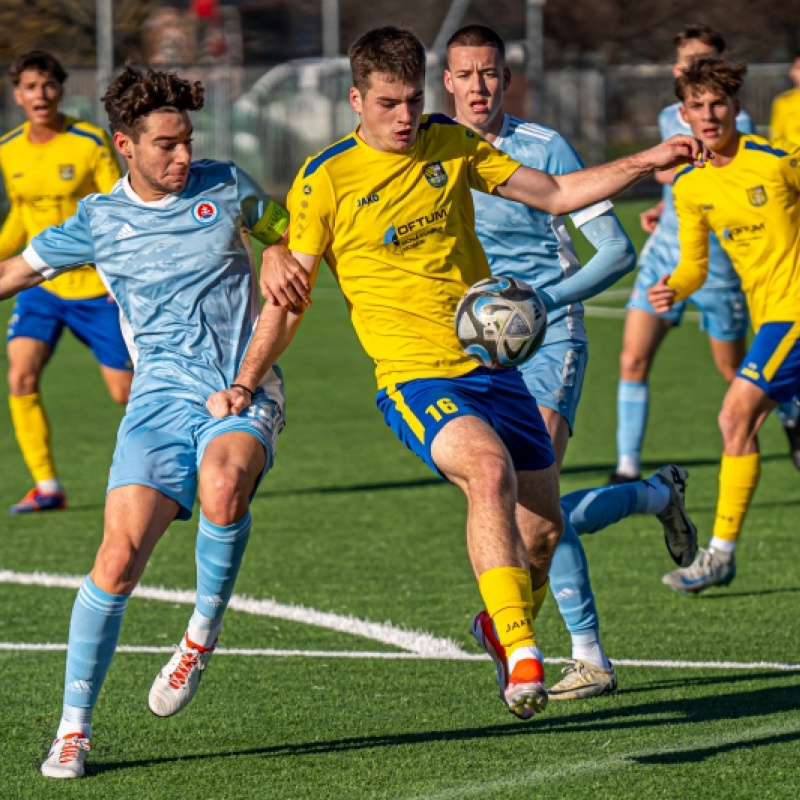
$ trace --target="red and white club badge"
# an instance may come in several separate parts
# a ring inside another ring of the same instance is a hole
[[[206,225],[213,223],[217,219],[219,212],[217,205],[213,201],[206,199],[201,199],[196,202],[192,209],[192,214],[194,218],[199,224]]]

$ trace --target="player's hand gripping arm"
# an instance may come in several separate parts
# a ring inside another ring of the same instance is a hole
[[[44,277],[30,266],[21,254],[0,262],[0,300],[7,299],[23,290],[40,284],[44,281]]]
[[[310,275],[293,256],[284,242],[289,238],[285,235],[282,241],[270,247],[268,258],[266,250],[262,263],[260,275],[260,288],[265,301],[269,304],[300,315],[304,308],[312,304],[310,293],[311,288]]]
[[[254,393],[263,377],[289,345],[302,319],[302,313],[287,311],[279,307],[268,304],[263,307],[240,368],[230,388],[212,394],[208,399],[206,405],[213,417],[224,417],[241,413],[250,405]],[[314,256],[292,252],[293,256],[308,275],[309,285],[313,287],[322,255]],[[271,247],[265,250],[262,259],[262,271],[265,265],[263,260],[271,258]]]
[[[593,297],[612,285],[624,275],[633,270],[636,258],[635,249],[612,210],[608,211],[582,224],[579,228],[596,250],[594,256],[579,270],[570,277],[557,284],[538,290],[548,311]]]
[[[622,191],[651,172],[691,163],[701,167],[712,156],[702,143],[690,136],[676,135],[652,148],[607,164],[561,175],[551,175],[528,167],[520,166],[505,183],[496,188],[496,193],[504,198],[514,200],[555,215],[563,215],[591,205]]]

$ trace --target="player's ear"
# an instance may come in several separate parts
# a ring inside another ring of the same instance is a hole
[[[351,87],[349,93],[349,102],[354,111],[357,115],[361,115],[363,106],[363,100],[360,91],[355,87]]]
[[[511,71],[507,66],[503,68],[503,89],[504,91],[508,89],[510,85],[511,79]]]
[[[741,110],[741,104],[740,100],[738,97],[734,98],[733,99],[733,107],[734,113],[737,117],[738,116]]]
[[[452,94],[454,93],[453,83],[452,79],[452,75],[448,69],[445,69],[443,75],[444,85],[447,91]]]
[[[679,113],[681,118],[684,123],[689,124],[689,121],[687,116],[685,107],[682,102],[679,107]]]
[[[116,131],[113,135],[113,142],[116,150],[126,159],[132,158],[132,142],[129,136],[120,131]]]

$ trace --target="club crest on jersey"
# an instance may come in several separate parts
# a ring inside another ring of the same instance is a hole
[[[424,167],[423,174],[430,185],[435,188],[441,188],[445,186],[448,180],[448,176],[441,162],[432,162]]]
[[[202,225],[207,225],[211,224],[217,219],[219,212],[217,205],[213,201],[206,199],[201,199],[195,203],[192,209],[192,214],[195,220]]]
[[[752,206],[759,207],[765,205],[768,201],[767,195],[763,186],[758,186],[748,189],[747,190],[747,196]]]
[[[67,164],[63,165],[59,165],[59,175],[61,179],[66,180],[70,180],[74,178],[75,174],[75,166],[72,164]]]

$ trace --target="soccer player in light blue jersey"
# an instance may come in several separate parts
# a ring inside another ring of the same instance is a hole
[[[572,221],[597,251],[582,268],[562,218],[500,198],[473,191],[477,231],[494,274],[512,276],[537,288],[549,312],[545,343],[520,369],[528,389],[537,400],[560,467],[572,432],[588,360],[588,346],[581,301],[606,289],[634,267],[636,253],[607,200],[571,214]],[[598,615],[590,582],[587,560],[577,533],[595,532],[635,512],[660,512],[671,526],[689,524],[682,509],[685,473],[677,467],[666,467],[655,480],[639,483],[626,491],[587,490],[561,498],[566,528],[557,548],[549,572],[551,589],[572,637],[572,660],[561,681],[549,690],[551,699],[574,699],[609,693],[616,688],[616,674],[601,645]],[[523,164],[554,174],[563,174],[582,169],[584,165],[569,143],[556,131],[503,112],[503,98],[512,76],[505,62],[504,42],[492,29],[475,24],[456,31],[448,41],[445,86],[455,99],[456,118]]]
[[[736,272],[716,237],[710,234],[709,274],[705,285],[688,300],[675,305],[669,312],[658,314],[647,299],[647,289],[674,270],[680,259],[678,228],[671,187],[674,169],[655,175],[662,185],[662,201],[641,215],[642,227],[651,235],[641,253],[637,278],[628,304],[620,363],[617,412],[617,465],[608,481],[615,483],[638,479],[649,408],[649,372],[659,348],[670,330],[680,324],[688,303],[693,304],[701,314],[703,329],[707,331],[715,366],[728,384],[732,381],[746,352],[746,335],[749,323],[746,301]],[[674,39],[677,58],[672,71],[676,77],[694,59],[706,57],[719,58],[727,46],[719,33],[705,25],[688,25]],[[800,469],[800,426],[796,425],[799,408],[794,401],[782,405],[778,410],[790,444],[793,462]],[[658,122],[662,139],[690,132],[690,128],[680,115],[680,102],[661,110]],[[743,109],[736,118],[737,127],[741,133],[755,133],[754,123]]]
[[[241,235],[245,229],[268,245],[280,239],[288,218],[250,178],[232,163],[192,160],[192,125],[188,113],[203,107],[203,88],[174,74],[126,67],[103,96],[115,145],[130,170],[107,194],[90,194],[61,226],[44,229],[21,255],[0,263],[0,299],[91,262],[121,309],[123,331],[136,367],[131,397],[120,427],[108,484],[103,538],[92,570],[78,592],[70,623],[62,720],[41,773],[52,778],[81,778],[90,741],[93,710],[116,646],[126,605],[158,540],[174,519],[189,520],[196,495],[201,501],[196,543],[197,591],[195,608],[177,651],[155,679],[148,698],[151,711],[162,718],[178,712],[191,700],[215,647],[251,529],[249,500],[273,462],[276,438],[283,425],[284,392],[279,370],[267,367],[258,338],[270,323],[258,322],[259,306],[252,265]]]

